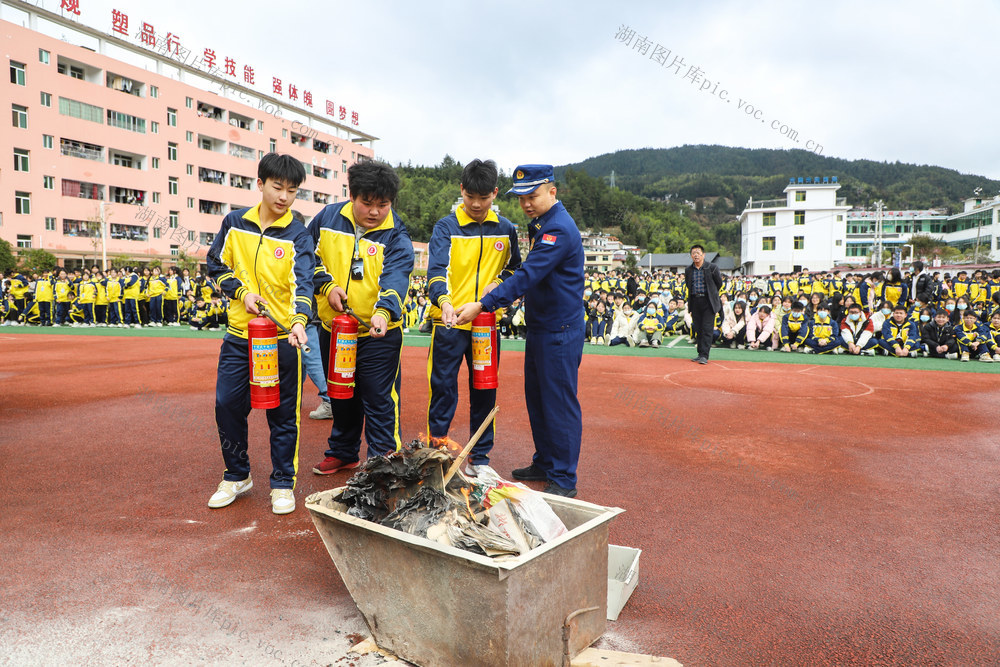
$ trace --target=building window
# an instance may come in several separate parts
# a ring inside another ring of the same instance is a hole
[[[794,211],[794,225],[805,225],[805,211]]]
[[[21,105],[13,104],[12,107],[12,123],[15,128],[27,129],[27,108]]]
[[[794,250],[804,250],[804,236],[793,236],[794,244]]]
[[[30,215],[30,193],[17,191],[15,193],[15,213],[17,214]]]
[[[155,121],[150,121],[150,132],[154,134],[158,133],[158,131],[159,123]]]
[[[43,148],[49,149],[53,149],[53,135],[43,135]]]
[[[193,165],[188,164],[187,166],[186,164],[186,174],[190,176],[194,175],[193,174]]]
[[[149,89],[150,97],[154,98],[158,98],[158,87],[156,86],[151,85]]]
[[[153,230],[153,239],[157,239],[161,238],[161,228],[159,227],[154,227]]]
[[[764,212],[763,215],[763,219],[762,226],[775,226],[776,222],[776,212]],[[346,161],[344,164],[346,165]]]
[[[168,194],[173,195],[178,195],[178,179],[175,177],[169,177],[168,182]]]
[[[839,247],[842,246],[842,241],[841,239],[837,239],[835,242],[835,246]]]
[[[160,203],[160,193],[158,192],[153,192],[152,195],[152,203],[156,204]]]
[[[50,176],[43,176],[43,188],[49,190],[54,190],[54,177]]]
[[[50,52],[44,49],[39,48],[39,61],[43,64],[50,64]]]
[[[842,222],[843,220],[843,216],[842,214],[838,214],[837,216],[837,220],[838,222]]]
[[[276,140],[274,139],[270,139],[269,144],[269,152],[273,153],[276,152]]]
[[[104,117],[103,108],[85,103],[61,97],[59,99],[59,113],[65,115],[90,121],[104,124]]]
[[[51,94],[46,92],[40,92],[40,101],[42,106],[47,107],[51,107]]]
[[[176,126],[177,122],[176,109],[168,108],[167,111],[167,120],[168,126]]]
[[[288,134],[287,133],[287,129],[282,128],[282,138],[287,138]]]
[[[176,245],[171,245],[170,248],[170,255],[172,256],[176,256],[178,255],[179,247]]]
[[[24,86],[26,85],[25,69],[25,64],[12,61],[10,63],[10,82],[13,84]]]
[[[195,240],[194,236],[195,232],[189,229],[188,234],[188,241],[193,241]]]
[[[178,228],[179,212],[175,211],[169,211],[169,226],[172,230]]]
[[[771,251],[775,250],[776,242],[776,237],[763,237],[762,242],[762,251]]]
[[[193,142],[193,132],[191,131],[187,131],[186,134],[186,141],[190,143],[191,142]]]
[[[193,99],[190,97],[186,97],[185,103],[187,108],[192,108],[193,104]]]
[[[260,150],[258,150],[258,157],[259,161],[261,158],[262,160],[265,155],[264,151]]]
[[[107,109],[107,125],[127,130],[138,133],[145,133],[145,120],[131,115]]]
[[[263,133],[263,121],[258,120],[257,123],[257,129],[259,133]]]
[[[14,171],[29,172],[29,151],[24,149],[18,149],[14,148]]]
[[[342,173],[347,173],[347,162],[346,160],[342,160]],[[764,215],[766,221],[767,215],[771,215],[773,220],[774,213],[769,214],[765,213]]]
[[[159,161],[159,157],[152,157],[152,168],[154,169],[158,169],[159,167],[160,162]]]
[[[56,231],[56,218],[52,217],[45,217],[45,231]]]
[[[187,200],[187,207],[191,209],[195,208],[194,207],[194,198],[192,197],[188,197]]]
[[[171,161],[177,161],[177,144],[172,142],[168,142],[168,153],[167,158]]]
[[[32,235],[27,235],[17,234],[17,248],[30,249],[32,246]]]
[[[797,202],[801,202],[806,201],[806,191],[796,191],[795,194],[795,201]]]
[[[348,196],[347,191],[347,185],[343,185],[342,188],[342,195],[343,197],[347,197]]]

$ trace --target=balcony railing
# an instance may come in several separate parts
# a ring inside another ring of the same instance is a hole
[[[782,199],[778,199],[754,201],[749,202],[748,208],[753,209],[773,208],[780,207],[787,207],[787,199],[783,198]]]

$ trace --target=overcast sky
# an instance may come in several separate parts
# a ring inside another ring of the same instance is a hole
[[[991,35],[1000,20],[1000,4],[994,1],[818,2],[797,1],[499,2],[407,2],[386,0],[246,2],[79,0],[82,22],[109,32],[112,7],[128,13],[132,33],[148,21],[160,32],[173,31],[196,53],[207,47],[255,67],[259,85],[275,76],[314,92],[318,104],[327,97],[359,113],[362,130],[380,137],[375,154],[393,163],[437,164],[446,153],[460,160],[492,156],[508,171],[521,162],[569,163],[619,149],[704,144],[770,148],[821,148],[822,155],[936,165],[1000,179],[997,124],[999,43]],[[653,59],[657,45],[671,52],[665,65]],[[623,27],[636,33],[629,43],[617,37]],[[60,0],[40,0],[46,8],[59,11]],[[797,142],[781,134],[781,124],[797,133]]]

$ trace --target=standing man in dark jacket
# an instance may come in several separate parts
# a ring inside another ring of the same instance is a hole
[[[691,247],[690,254],[693,263],[685,268],[685,281],[689,297],[689,308],[692,316],[691,335],[696,336],[697,356],[691,360],[702,364],[707,364],[713,339],[716,315],[721,309],[719,292],[723,282],[720,270],[716,265],[704,263],[705,254],[703,246],[695,244]]]

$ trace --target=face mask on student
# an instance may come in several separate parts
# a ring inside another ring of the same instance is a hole
[[[968,306],[967,305],[967,304],[962,303],[964,304],[958,304],[958,309],[961,310],[966,310]]]
[[[948,304],[944,307],[950,312],[953,312],[955,309],[955,304]]]
[[[931,320],[930,316],[926,315],[921,315],[920,317],[920,321],[923,322],[927,322]]]
[[[647,308],[647,314],[651,315],[655,315],[656,314],[656,310],[655,307],[651,307]]]
[[[817,315],[822,319],[826,319],[829,315],[829,311],[825,310],[819,310],[818,312],[817,310]]]
[[[852,313],[848,315],[850,320],[855,322],[859,321],[861,316],[860,313]]]
[[[892,310],[888,308],[884,308],[880,310],[882,314],[887,316],[891,314]]]
[[[592,290],[588,290],[590,289],[584,291],[584,296],[586,297],[590,297],[592,294]]]
[[[798,320],[803,318],[803,313],[799,312],[791,312],[790,315],[790,319],[794,319]]]

